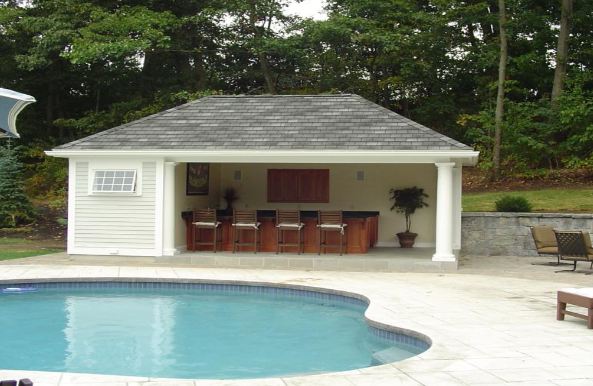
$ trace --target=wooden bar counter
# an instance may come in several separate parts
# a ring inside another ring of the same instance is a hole
[[[376,244],[378,236],[378,220],[379,212],[364,211],[344,211],[344,223],[347,224],[346,231],[346,253],[365,253]],[[258,220],[261,224],[259,234],[261,243],[258,252],[276,252],[276,235],[275,210],[258,210]],[[303,229],[304,247],[304,253],[318,253],[317,211],[301,211],[301,220],[305,225]],[[233,251],[233,237],[232,216],[226,214],[221,210],[218,215],[218,219],[221,223],[222,239],[222,251]],[[181,213],[186,225],[187,251],[202,250],[212,250],[211,246],[194,246],[192,239],[192,212],[188,211]],[[198,239],[207,240],[212,240],[212,230],[206,229],[199,229]],[[327,234],[327,243],[337,244],[340,238],[336,231]],[[248,242],[253,240],[253,231],[242,231],[241,241]],[[296,242],[296,232],[285,232],[286,242]],[[289,253],[297,253],[296,247],[285,247],[282,252]],[[253,252],[253,248],[248,246],[237,247],[239,251],[248,251]],[[327,247],[325,253],[338,253],[338,248]]]

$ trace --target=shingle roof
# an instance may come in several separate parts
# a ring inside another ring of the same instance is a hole
[[[321,150],[325,149],[340,150],[473,150],[467,146],[354,94],[337,94],[333,95],[241,96],[209,96],[96,134],[58,147],[55,150],[243,150]]]

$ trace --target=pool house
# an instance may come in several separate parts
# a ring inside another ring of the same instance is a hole
[[[340,211],[347,226],[344,234],[346,254],[364,254],[376,248],[400,248],[394,234],[405,230],[404,215],[390,210],[389,190],[418,186],[428,194],[428,207],[418,210],[412,219],[412,231],[418,233],[416,247],[430,249],[430,259],[435,262],[455,263],[461,243],[461,178],[463,166],[476,164],[478,153],[469,147],[356,95],[210,96],[99,133],[55,148],[46,154],[69,159],[68,222],[68,255],[144,256],[163,257],[209,249],[194,243],[193,214],[200,209],[214,208],[220,223],[218,249],[227,254],[233,249],[232,213],[224,197],[231,191],[237,198],[230,203],[235,210],[254,211],[260,230],[258,252],[275,252],[277,239],[275,216],[277,209],[298,211],[304,224],[302,240],[304,254],[318,252],[317,211]],[[254,251],[245,246],[235,252],[241,254]],[[330,248],[323,251],[331,255],[338,250]],[[207,231],[196,238],[210,237]]]

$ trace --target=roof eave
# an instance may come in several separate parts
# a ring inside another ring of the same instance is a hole
[[[259,149],[249,150],[164,150],[160,149],[150,150],[90,150],[54,149],[45,153],[50,156],[64,158],[104,157],[135,158],[142,157],[160,159],[177,162],[247,163],[364,163],[368,164],[377,163],[428,163],[457,161],[466,166],[472,166],[477,163],[479,152],[471,149],[445,150],[334,150],[327,149],[319,150],[263,150]]]

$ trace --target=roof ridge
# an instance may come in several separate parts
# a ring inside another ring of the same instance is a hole
[[[101,131],[97,133],[57,146],[56,149],[66,149],[84,142],[109,134],[122,130],[128,127],[165,114],[168,113],[179,110],[194,104],[207,98],[209,98],[212,96],[205,96],[198,99],[190,101],[180,105],[172,107],[172,108],[155,113],[114,127],[106,130]]]

